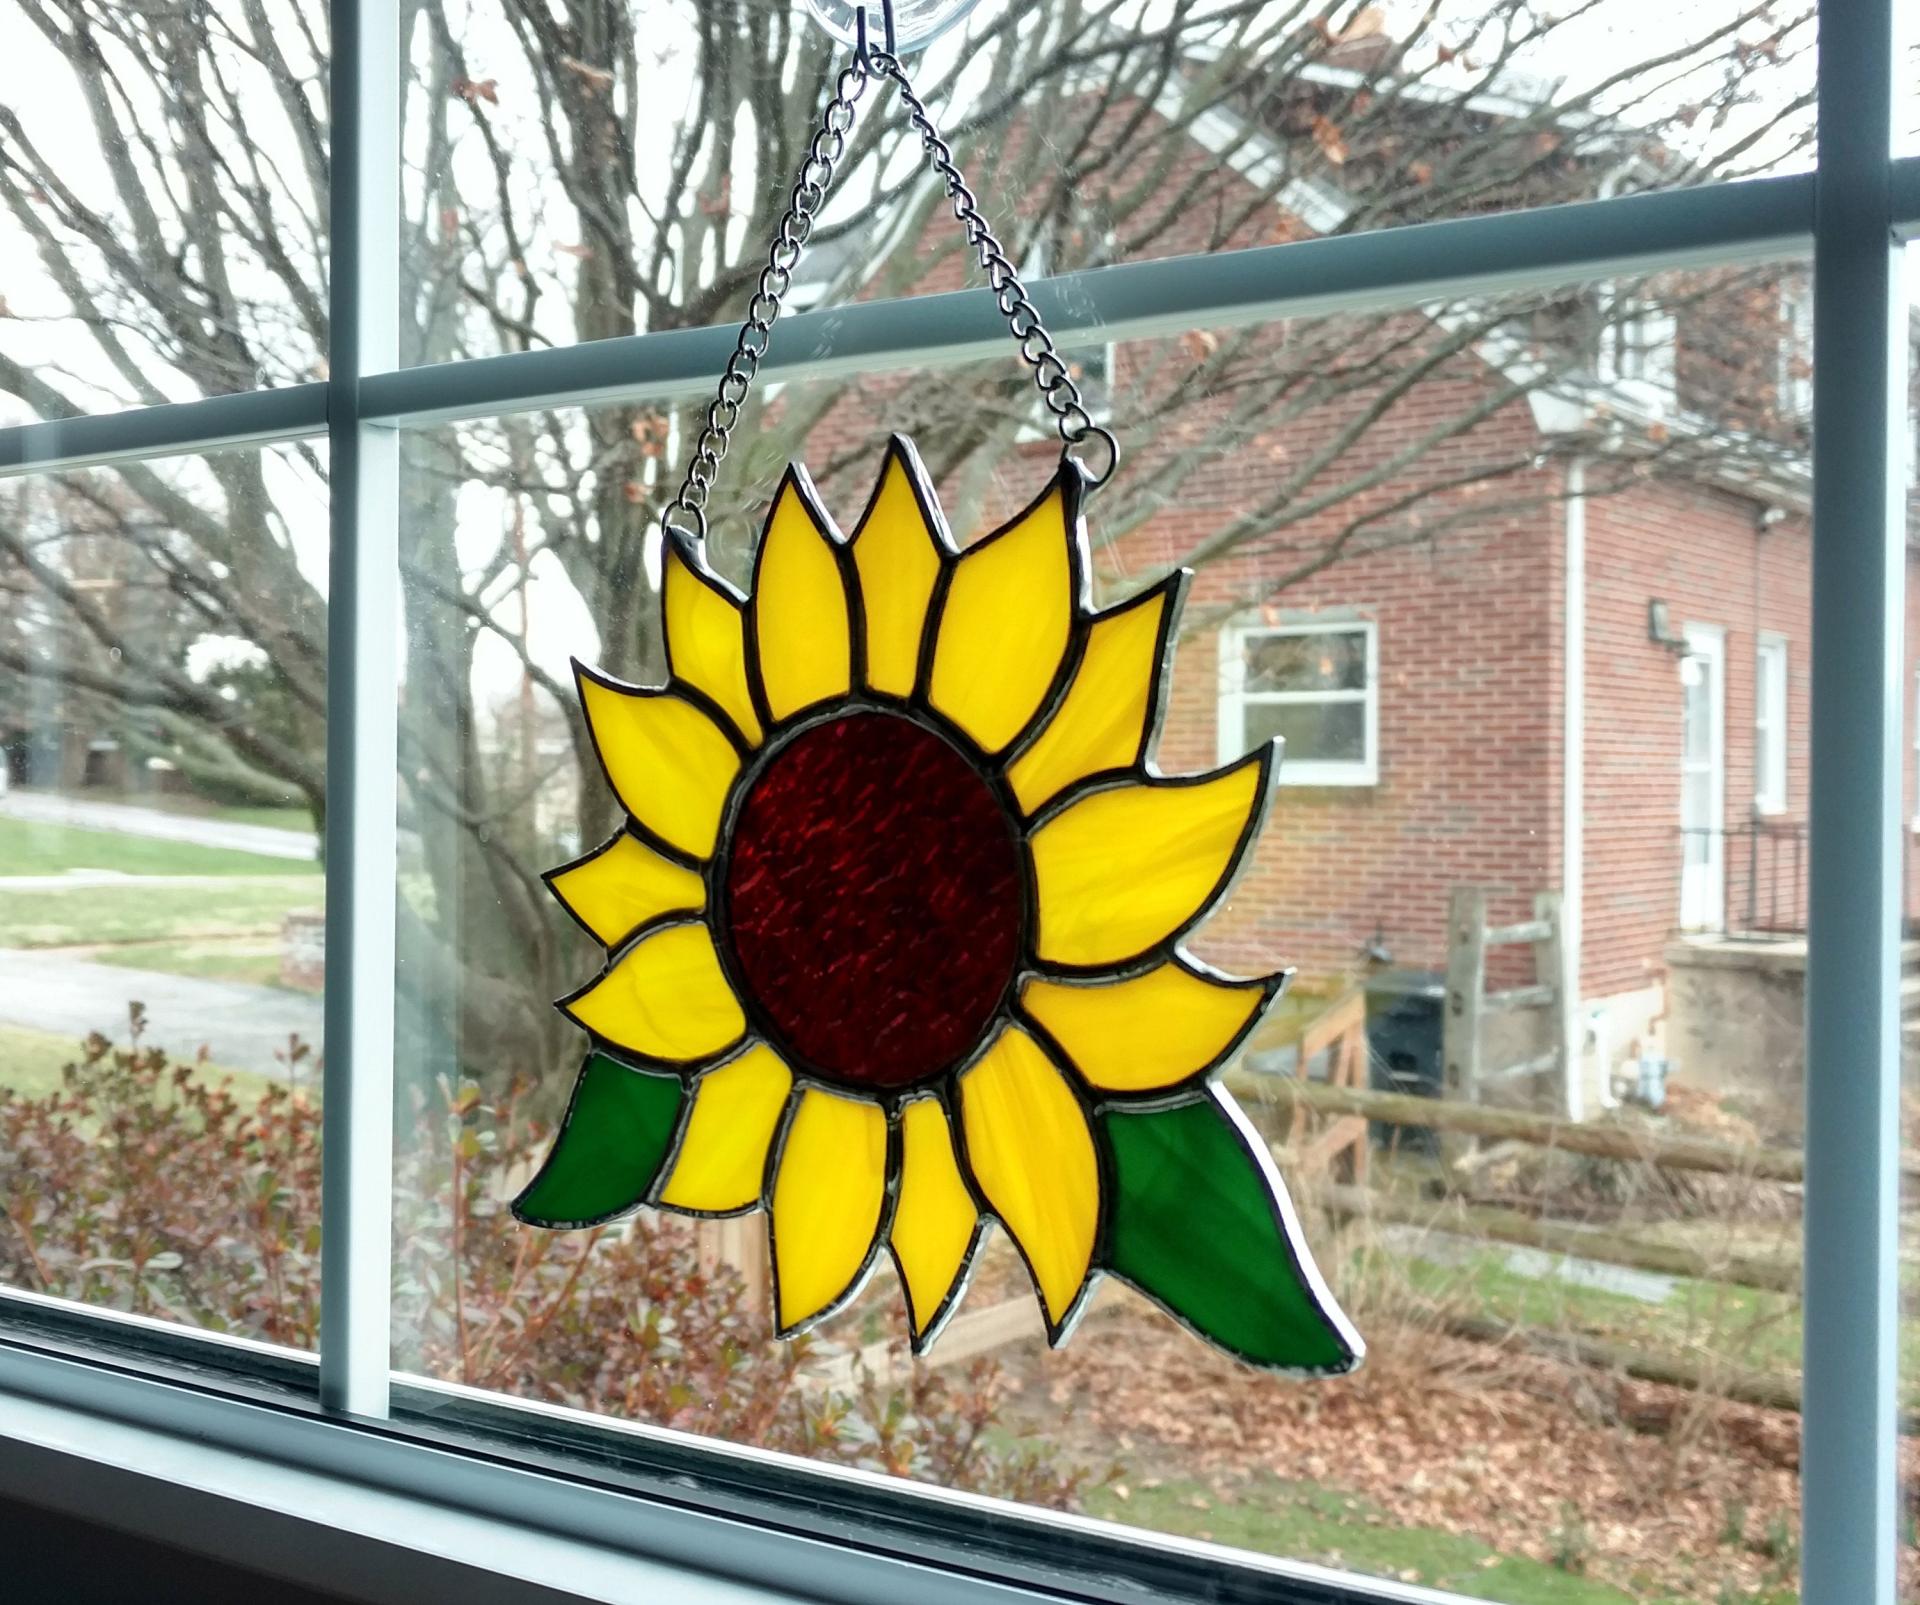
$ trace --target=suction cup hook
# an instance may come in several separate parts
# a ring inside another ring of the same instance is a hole
[[[861,15],[868,12],[875,36],[886,36],[885,23],[891,22],[891,39],[884,47],[888,54],[900,56],[916,52],[962,21],[973,11],[979,0],[867,0],[804,0],[805,9],[828,34],[842,44],[859,47]]]

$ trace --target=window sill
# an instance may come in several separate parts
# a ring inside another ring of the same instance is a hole
[[[1255,1557],[854,1473],[801,1466],[777,1457],[439,1385],[402,1384],[423,1419],[385,1422],[325,1416],[308,1403],[214,1391],[202,1379],[175,1380],[32,1342],[0,1341],[0,1494],[275,1577],[383,1605],[430,1599],[545,1602],[655,1600],[721,1605],[829,1599],[852,1605],[1010,1605],[1014,1602],[1272,1601],[1276,1605],[1445,1605],[1456,1596]],[[619,1471],[621,1439],[713,1462],[716,1476],[670,1467],[641,1493]],[[864,1491],[887,1508],[865,1521],[848,1495]],[[755,1494],[753,1476],[794,1485]],[[575,1453],[560,1454],[561,1428],[571,1428]],[[471,1422],[493,1417],[484,1435]]]
[[[1290,766],[1282,759],[1276,784],[1285,789],[1343,788],[1348,789],[1377,787],[1380,783],[1377,769],[1317,769],[1302,765]]]

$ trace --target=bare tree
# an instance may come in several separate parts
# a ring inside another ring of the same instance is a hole
[[[1720,178],[1790,159],[1805,135],[1810,27],[1796,0],[1740,0],[1651,43],[1622,44],[1622,0],[1436,0],[1392,20],[1351,0],[1184,0],[1149,8],[1116,0],[988,0],[961,44],[914,64],[923,90],[1018,260],[1048,272]],[[414,364],[733,320],[743,308],[841,53],[785,0],[632,8],[623,0],[407,0],[403,358]],[[0,325],[0,387],[42,418],[313,377],[325,351],[326,34],[318,0],[15,0],[43,47],[66,59],[83,91],[75,111],[0,104],[0,199],[45,276]],[[564,588],[599,630],[598,660],[632,679],[658,665],[651,564],[675,452],[694,437],[699,407],[613,404],[410,434],[401,528],[408,617],[401,768],[429,895],[403,899],[404,986],[455,1027],[454,1057],[482,1067],[544,1060],[564,1040],[543,1004],[579,966],[536,876],[558,849],[532,802],[564,784],[583,752],[527,737],[516,763],[495,761],[502,725],[475,676],[481,657],[516,665],[527,689],[522,735],[571,700],[529,632],[533,588]],[[1384,319],[1325,318],[1075,354],[1137,452],[1099,507],[1103,537],[1119,544],[1177,501],[1210,495],[1235,455],[1288,441],[1175,559],[1255,558],[1257,601],[1356,553],[1421,540],[1542,495],[1529,451],[1466,458],[1452,447],[1533,394],[1590,392],[1598,353],[1649,296],[1684,309],[1775,283],[1722,277],[1459,305]],[[278,714],[267,731],[179,667],[177,632],[120,640],[19,520],[0,527],[0,552],[63,633],[0,637],[0,670],[154,708],[180,747],[323,807],[324,599],[312,544],[288,498],[325,475],[321,453],[301,446],[278,481],[258,451],[208,456],[198,491],[161,464],[67,477],[195,630],[256,643],[273,669]],[[1034,434],[1035,408],[1009,362],[849,387],[791,384],[748,418],[715,508],[716,560],[741,563],[754,499],[801,445],[829,486],[864,480],[880,422],[915,430],[962,510],[983,505]],[[825,302],[965,283],[966,249],[897,114],[874,84],[812,247],[807,294]],[[1710,364],[1688,380],[1701,427],[1645,431],[1620,473],[1694,472],[1706,453],[1792,454],[1794,423],[1777,396],[1754,395],[1732,429]],[[582,787],[565,836],[592,841],[612,824],[601,788]],[[20,354],[55,331],[75,341],[70,359]],[[112,643],[124,670],[105,682],[90,654]],[[1541,75],[1598,60],[1577,84]]]

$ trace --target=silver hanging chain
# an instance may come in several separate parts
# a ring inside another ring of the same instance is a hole
[[[1118,467],[1119,447],[1114,435],[1090,415],[1077,382],[1056,348],[1015,267],[979,209],[977,199],[957,168],[952,151],[911,85],[900,59],[889,50],[869,53],[875,71],[892,81],[920,138],[925,153],[944,183],[953,214],[966,232],[1024,360],[1031,366],[1042,400],[1053,415],[1063,446],[1070,455],[1091,441],[1099,443],[1094,467],[1077,457],[1092,490],[1104,484]]]
[[[1091,490],[1104,484],[1117,468],[1120,447],[1112,433],[1093,418],[1017,272],[980,211],[929,111],[914,91],[895,49],[891,0],[881,0],[885,47],[874,49],[867,36],[867,9],[857,12],[858,41],[853,61],[842,69],[794,183],[738,337],[677,495],[662,513],[662,527],[670,536],[677,529],[705,542],[706,508],[712,487],[800,259],[855,122],[856,106],[873,76],[893,82],[929,160],[943,180],[952,209],[973,248],[1068,453],[1097,444],[1095,465],[1076,457]]]

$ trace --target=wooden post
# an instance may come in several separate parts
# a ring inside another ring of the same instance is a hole
[[[698,1261],[705,1270],[725,1265],[737,1273],[744,1286],[743,1304],[748,1311],[760,1315],[768,1315],[771,1305],[766,1217],[758,1211],[741,1216],[695,1222]]]
[[[1447,987],[1443,1023],[1443,1056],[1447,1095],[1469,1101],[1479,1101],[1481,1057],[1481,1027],[1484,1004],[1486,924],[1486,894],[1482,889],[1465,887],[1453,890],[1449,904]]]

